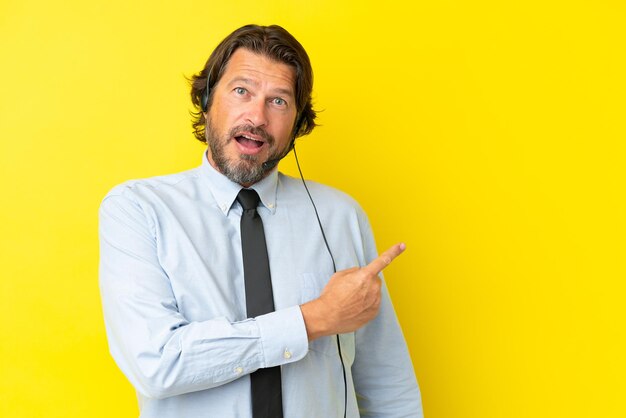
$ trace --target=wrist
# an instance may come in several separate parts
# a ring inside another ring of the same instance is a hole
[[[324,336],[331,335],[330,328],[330,324],[328,319],[328,315],[325,314],[324,303],[321,299],[315,299],[300,306],[306,329],[308,340],[311,341]]]

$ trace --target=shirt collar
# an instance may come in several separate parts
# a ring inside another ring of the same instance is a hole
[[[206,151],[202,157],[202,162],[200,170],[204,177],[208,179],[209,188],[216,201],[219,209],[227,216],[239,192],[243,187],[238,184],[233,182],[221,173],[216,170],[208,161]],[[273,214],[276,212],[276,198],[278,178],[278,171],[275,167],[267,176],[260,181],[252,185],[250,188],[255,190],[259,194],[261,203]]]

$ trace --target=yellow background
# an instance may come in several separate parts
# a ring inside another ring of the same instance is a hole
[[[376,1],[132,1],[126,0],[0,1],[0,123],[1,239],[0,415],[4,417],[135,417],[138,412],[134,392],[108,355],[97,286],[97,208],[106,191],[124,180],[180,171],[198,165],[203,147],[191,136],[186,76],[198,71],[215,45],[234,28],[250,22],[283,25],[303,43],[313,62],[316,79],[314,95],[322,126],[298,145],[305,176],[350,192],[369,213],[381,249],[403,239],[409,250],[385,272],[407,338],[429,418],[626,417],[624,304],[625,252],[625,5],[623,1],[434,1],[426,2]],[[282,171],[296,174],[292,156],[281,164]]]

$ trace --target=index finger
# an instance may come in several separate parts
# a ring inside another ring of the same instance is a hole
[[[405,250],[406,246],[404,243],[400,243],[393,246],[386,251],[381,254],[369,264],[362,268],[369,272],[369,273],[377,275],[379,273],[386,267],[399,255]]]

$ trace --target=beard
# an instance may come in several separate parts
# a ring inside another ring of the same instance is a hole
[[[212,159],[218,170],[230,180],[241,185],[250,185],[258,182],[268,175],[272,168],[266,169],[262,166],[264,162],[280,158],[281,154],[277,150],[273,150],[275,142],[275,138],[263,129],[249,125],[241,125],[231,128],[227,135],[221,138],[214,128],[212,121],[208,120],[206,128],[206,139],[211,153]],[[257,155],[241,154],[237,158],[229,159],[226,155],[225,149],[228,143],[243,132],[248,132],[261,137],[265,140],[270,150],[267,160],[261,162]]]

